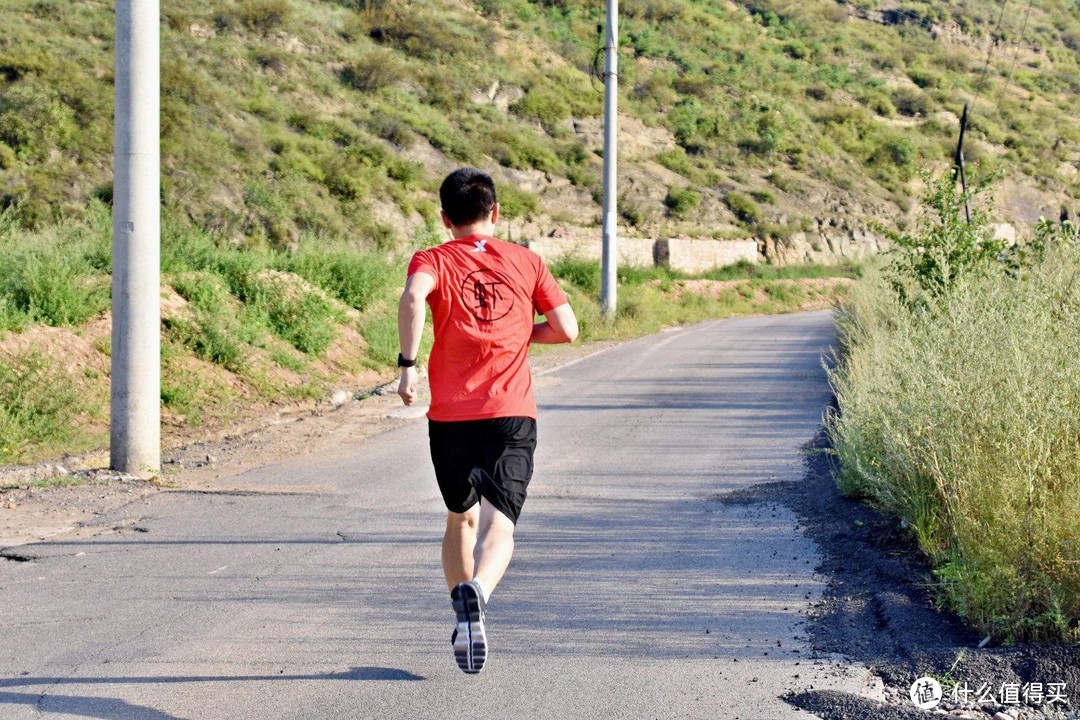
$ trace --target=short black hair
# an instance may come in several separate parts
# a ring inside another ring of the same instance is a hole
[[[497,202],[494,181],[490,175],[476,168],[466,167],[456,170],[446,177],[440,188],[440,199],[442,208],[454,226],[468,225],[487,218]]]

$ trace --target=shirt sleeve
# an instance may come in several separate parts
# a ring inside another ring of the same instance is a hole
[[[538,314],[545,315],[553,309],[568,302],[567,296],[558,285],[555,279],[542,260],[538,258],[538,275],[533,297],[534,306]]]
[[[433,263],[429,255],[425,250],[415,252],[410,261],[407,272],[407,277],[419,272],[423,272],[430,275],[438,281],[438,276]]]

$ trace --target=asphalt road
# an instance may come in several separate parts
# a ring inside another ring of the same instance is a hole
[[[789,510],[777,504],[722,503],[723,495],[757,483],[802,477],[801,446],[816,434],[829,393],[819,355],[834,339],[829,313],[711,321],[621,345],[536,378],[541,409],[537,471],[519,528],[517,556],[489,606],[490,660],[482,675],[466,676],[456,668],[448,639],[454,622],[437,559],[444,514],[430,465],[422,420],[317,457],[268,466],[222,481],[220,493],[164,492],[125,508],[114,518],[117,530],[89,539],[61,539],[18,548],[31,562],[0,562],[0,715],[5,718],[587,718],[810,718],[778,698],[788,690],[832,688],[873,695],[867,670],[812,656],[805,637],[806,614],[827,581],[814,573],[820,556]]]

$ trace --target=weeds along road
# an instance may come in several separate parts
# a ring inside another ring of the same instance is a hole
[[[514,718],[692,717],[696,718],[808,718],[777,697],[790,690],[833,688],[874,695],[866,669],[814,659],[805,637],[806,614],[827,580],[814,574],[820,555],[788,509],[772,503],[724,503],[724,493],[803,475],[800,447],[816,435],[829,394],[819,355],[834,339],[828,312],[714,321],[620,345],[537,378],[540,413],[537,471],[519,528],[517,557],[489,607],[490,661],[481,676],[466,676],[456,668],[449,643],[453,620],[438,561],[444,513],[428,458],[425,423],[420,420],[327,454],[264,467],[233,479],[237,486],[264,488],[260,492],[164,493],[152,497],[137,521],[102,537],[51,541],[18,548],[30,561],[0,563],[0,716],[7,718],[440,718],[451,716]]]

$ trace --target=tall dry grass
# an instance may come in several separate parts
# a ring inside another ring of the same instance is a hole
[[[837,319],[842,339],[841,357],[831,377],[841,411],[827,423],[841,466],[841,490],[862,497],[903,519],[933,563],[945,603],[972,624],[1002,640],[1080,640],[1080,249],[1075,226],[1044,226],[1034,252],[1024,251],[1021,260],[958,275],[948,291],[926,302],[903,302],[886,272],[870,269]]]

